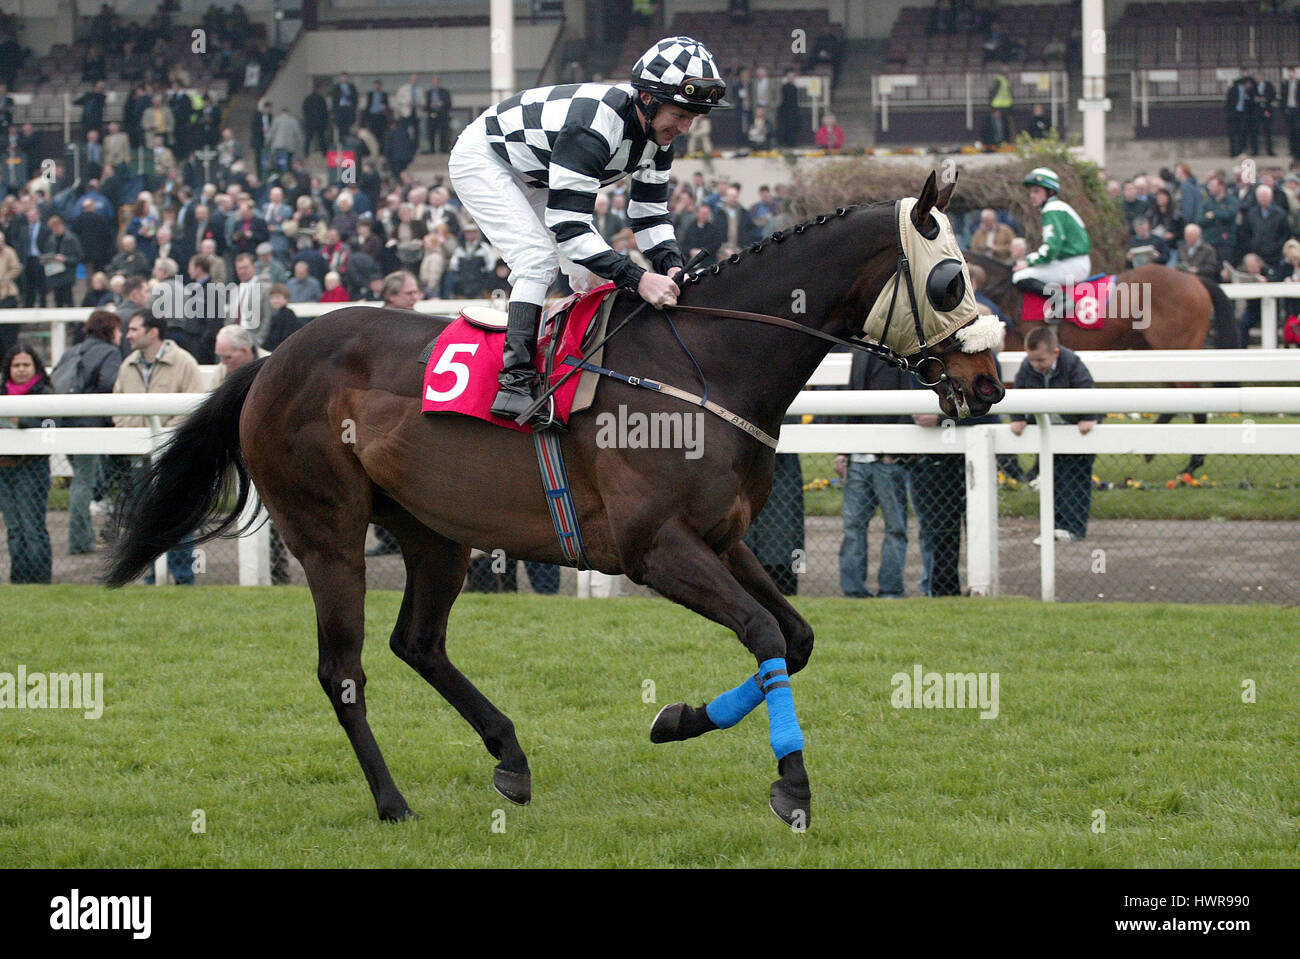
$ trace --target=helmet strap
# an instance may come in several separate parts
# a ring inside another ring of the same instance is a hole
[[[652,95],[648,104],[641,100],[639,93],[638,97],[639,105],[646,120],[646,132],[649,133],[651,125],[659,110],[662,105],[662,101]]]

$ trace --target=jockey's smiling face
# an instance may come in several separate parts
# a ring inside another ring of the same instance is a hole
[[[669,146],[677,137],[687,135],[697,114],[671,103],[663,103],[660,107],[646,132],[651,140],[661,146]],[[639,111],[644,127],[645,123],[644,106],[649,103],[651,98],[648,94],[642,93],[641,98],[642,107]]]
[[[1048,194],[1046,189],[1040,186],[1033,185],[1029,189],[1029,196],[1032,204],[1036,207],[1041,207],[1046,201]]]

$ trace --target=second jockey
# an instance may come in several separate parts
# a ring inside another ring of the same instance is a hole
[[[675,304],[679,289],[672,277],[684,266],[668,211],[668,188],[674,138],[687,134],[695,117],[726,105],[726,86],[710,52],[688,36],[660,40],[635,63],[630,84],[569,84],[526,90],[489,108],[462,132],[449,157],[449,176],[461,203],[510,268],[512,283],[500,386],[490,412],[513,419],[527,410],[541,390],[534,355],[544,295],[562,269],[576,292],[590,290],[604,280],[635,292],[656,308]],[[597,190],[631,173],[628,215],[638,245],[654,268],[650,273],[612,249],[595,229],[593,215]],[[533,417],[534,426],[549,425],[545,410]]]
[[[1012,282],[1020,290],[1047,296],[1055,301],[1062,295],[1053,291],[1063,290],[1071,283],[1081,282],[1092,275],[1090,255],[1091,243],[1086,227],[1075,210],[1057,196],[1060,189],[1059,177],[1050,168],[1040,167],[1031,171],[1022,183],[1030,188],[1030,201],[1042,211],[1042,246],[1014,265]]]

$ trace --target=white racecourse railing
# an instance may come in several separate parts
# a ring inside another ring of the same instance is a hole
[[[1300,282],[1238,283],[1221,284],[1221,288],[1231,300],[1261,299],[1261,348],[1272,350],[1278,348],[1278,300],[1282,298],[1300,298]],[[84,323],[91,311],[83,308],[0,309],[0,324],[50,323],[50,365],[56,362],[68,344],[67,329],[69,325]],[[466,305],[482,306],[492,301],[481,299],[469,300],[423,300],[416,303],[414,309],[421,313],[456,316]],[[289,306],[298,317],[315,317],[349,306],[364,305],[377,306],[381,304],[365,301],[340,303],[294,303]]]
[[[1055,600],[1054,499],[1054,453],[1173,453],[1300,455],[1300,424],[1256,424],[1248,418],[1234,425],[1104,424],[1085,435],[1073,426],[1050,426],[1048,414],[1178,412],[1300,414],[1300,387],[1244,387],[1235,388],[1055,390],[1011,391],[994,411],[1032,415],[1037,424],[1016,437],[1005,423],[957,428],[948,420],[940,429],[906,425],[788,425],[781,430],[780,451],[794,453],[827,453],[880,450],[902,453],[961,454],[966,460],[968,586],[974,595],[998,594],[998,494],[996,456],[1003,453],[1040,455],[1041,598]],[[157,418],[190,412],[208,394],[110,395],[0,397],[0,417],[16,416],[50,418],[50,423],[38,429],[0,430],[0,455],[90,453],[149,455],[168,434],[156,428]],[[936,396],[928,391],[836,391],[803,391],[789,411],[795,414],[843,415],[940,413]],[[269,529],[265,524],[239,542],[240,584],[269,585]],[[57,428],[56,417],[116,414],[154,416],[155,428],[125,429]],[[165,558],[157,560],[157,582],[166,581]]]
[[[0,324],[25,324],[50,323],[50,356],[46,358],[51,365],[55,364],[68,345],[68,327],[83,324],[93,311],[87,308],[19,308],[0,310]],[[422,313],[455,316],[465,307],[490,305],[491,301],[481,298],[468,300],[423,300],[416,303],[415,310]],[[299,317],[315,317],[350,306],[366,306],[379,307],[381,303],[370,301],[353,301],[340,303],[292,303],[289,308]]]

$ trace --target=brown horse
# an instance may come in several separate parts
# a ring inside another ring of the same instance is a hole
[[[266,359],[238,370],[180,427],[122,513],[123,528],[106,582],[122,586],[189,532],[216,521],[199,541],[230,529],[250,493],[249,475],[288,547],[303,563],[317,612],[318,676],[357,755],[383,820],[403,819],[412,813],[391,777],[367,721],[362,653],[366,526],[381,523],[401,545],[407,576],[405,593],[389,645],[461,713],[497,760],[493,785],[510,800],[525,804],[532,794],[529,766],[512,724],[448,659],[445,644],[449,612],[465,580],[471,547],[503,548],[509,557],[564,564],[543,493],[532,437],[469,418],[420,414],[421,350],[449,321],[385,308],[353,307],[307,324]],[[732,724],[766,698],[779,777],[770,794],[771,807],[787,824],[807,823],[810,794],[788,677],[808,663],[814,631],[782,595],[741,538],[770,493],[775,450],[720,418],[706,417],[702,455],[692,460],[664,450],[599,448],[593,417],[625,404],[653,414],[691,409],[671,397],[607,379],[591,410],[574,416],[561,442],[588,558],[596,570],[628,577],[731,629],[765,669],[703,708],[676,703],[656,717],[652,740],[680,740]],[[851,208],[775,236],[682,290],[681,304],[761,312],[821,333],[853,335],[899,267],[899,206],[888,203]],[[645,311],[605,348],[606,367],[688,387],[707,377],[711,398],[775,437],[785,412],[830,348],[828,342],[789,328],[709,315],[678,314],[678,342],[664,317]],[[980,415],[1004,395],[990,351],[968,341],[963,329],[929,345],[947,371],[935,388],[945,413]],[[953,189],[937,190],[933,173],[911,213],[912,229],[931,240]],[[946,318],[953,329],[975,319],[969,297]],[[935,289],[937,270],[913,294],[943,302],[946,288]],[[238,500],[232,512],[223,493],[232,467],[238,476]],[[619,298],[610,325],[637,307]]]
[[[1238,347],[1232,304],[1217,284],[1204,281],[1195,275],[1153,263],[1118,274],[1101,329],[1083,329],[1070,322],[1059,323],[1058,333],[1061,344],[1073,350],[1169,349],[1202,349],[1213,327],[1216,348]],[[1023,338],[1035,324],[1020,321],[1022,293],[1011,284],[1012,268],[978,252],[966,252],[968,263],[982,267],[988,280],[980,290],[1012,321],[1005,345],[1006,350],[1023,350]]]
[[[1156,264],[1149,264],[1116,275],[1101,329],[1084,329],[1068,321],[1057,325],[1059,343],[1074,351],[1135,349],[1194,350],[1203,349],[1212,328],[1216,349],[1239,348],[1233,305],[1216,283],[1204,280],[1197,275]],[[1024,338],[1035,324],[1021,321],[1022,294],[1011,282],[1012,268],[979,252],[966,252],[969,264],[983,268],[987,280],[981,290],[1012,322],[1004,347],[1009,350],[1024,350]],[[1204,454],[1192,454],[1182,473],[1195,473],[1204,463]],[[1162,413],[1156,420],[1160,424],[1171,422],[1174,414]],[[1205,424],[1205,414],[1193,414],[1194,423]],[[1171,385],[1189,388],[1200,384],[1182,382]]]

